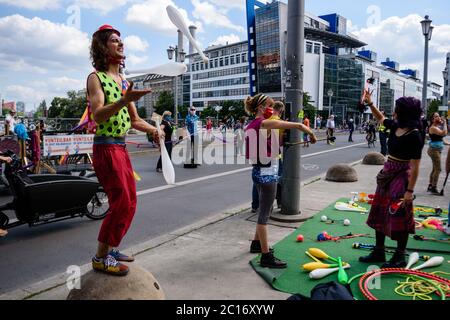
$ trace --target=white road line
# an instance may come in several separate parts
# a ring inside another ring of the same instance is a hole
[[[302,155],[301,158],[306,158],[318,155],[332,152],[337,151],[344,149],[350,148],[361,145],[365,145],[367,143],[359,143],[355,144],[343,147],[337,148],[332,149],[318,152],[305,155]]]
[[[212,179],[230,175],[251,170],[253,167],[247,167],[245,168],[239,169],[220,173],[201,177],[182,181],[173,185],[166,185],[152,188],[143,190],[137,192],[137,196],[148,194],[164,190],[171,189],[176,187],[188,185],[194,183]],[[349,146],[327,150],[301,156],[301,158],[306,158],[322,154],[341,150],[357,146],[367,144],[365,143],[354,144]]]
[[[173,185],[169,185],[158,187],[148,189],[139,191],[137,193],[138,196],[141,195],[155,192],[167,189],[173,188],[190,184],[207,180],[216,178],[233,174],[248,171],[252,169],[251,167],[247,167],[245,168],[239,169],[220,173],[201,177],[183,181],[178,183],[176,183]]]

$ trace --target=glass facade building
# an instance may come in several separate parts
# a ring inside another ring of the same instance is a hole
[[[334,92],[331,100],[332,112],[337,118],[338,123],[342,121],[342,119],[357,113],[358,113],[357,107],[360,100],[365,79],[363,64],[359,61],[325,53],[324,78],[324,87],[323,106],[329,106],[329,96],[326,94],[330,88]]]
[[[273,2],[262,8],[258,8],[256,11],[256,45],[257,51],[256,55],[257,67],[257,92],[263,92],[268,93],[277,92],[281,92],[281,69],[280,46],[280,2]]]

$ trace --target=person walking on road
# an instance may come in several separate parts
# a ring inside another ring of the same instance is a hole
[[[116,249],[129,229],[136,210],[136,186],[132,168],[125,142],[125,134],[131,127],[154,135],[155,141],[159,141],[157,128],[149,124],[139,117],[134,102],[150,92],[150,89],[142,90],[133,90],[133,82],[129,83],[119,71],[125,58],[123,45],[120,32],[109,25],[103,25],[93,34],[90,51],[93,67],[97,70],[89,75],[87,81],[87,91],[88,105],[92,112],[96,125],[93,149],[93,166],[99,182],[103,187],[108,197],[109,211],[102,223],[98,237],[98,245],[97,252],[92,259],[92,266],[94,270],[113,275],[124,276],[130,269],[119,261],[126,261],[131,262],[135,258],[125,255]]]
[[[334,144],[335,139],[334,135],[335,125],[334,115],[330,115],[330,116],[327,121],[326,125],[327,131],[327,144]]]
[[[303,147],[309,147],[309,140],[308,133],[304,132],[303,135],[303,139],[304,143]],[[305,115],[303,120],[303,124],[307,127],[310,128],[310,122],[309,118]]]
[[[168,153],[170,159],[171,159],[173,143],[172,140],[173,125],[173,121],[171,117],[172,113],[169,111],[164,111],[162,115],[162,120],[160,126],[161,130],[164,132],[165,138],[165,146]],[[162,157],[161,154],[157,163],[156,170],[157,172],[162,173]]]
[[[389,156],[383,168],[377,176],[377,188],[366,224],[375,230],[376,238],[376,246],[369,255],[359,258],[360,262],[373,263],[384,263],[381,268],[402,268],[406,266],[405,255],[409,234],[415,234],[415,225],[413,213],[413,194],[419,172],[419,168],[423,145],[419,129],[420,127],[421,101],[412,97],[402,97],[396,100],[393,120],[386,119],[380,111],[374,106],[370,93],[366,90],[364,94],[364,101],[370,108],[376,120],[390,130],[389,143]],[[386,235],[397,242],[397,248],[391,259],[386,263],[384,247]]]
[[[348,142],[353,142],[352,135],[354,131],[354,123],[353,118],[350,118],[348,124],[349,133]]]
[[[428,192],[434,195],[440,195],[440,193],[437,189],[437,185],[439,177],[441,170],[441,155],[443,150],[444,144],[443,139],[448,133],[447,129],[446,120],[440,117],[440,115],[436,112],[432,114],[430,124],[429,131],[429,135],[430,139],[429,146],[427,153],[430,157],[432,161],[432,170],[429,179]]]
[[[267,223],[275,198],[278,179],[278,159],[279,148],[272,148],[272,142],[273,136],[267,133],[268,130],[277,129],[296,129],[308,133],[311,139],[311,143],[316,143],[316,138],[314,134],[311,130],[300,123],[269,119],[273,114],[273,109],[274,101],[266,95],[262,94],[258,94],[252,97],[249,96],[245,101],[245,111],[256,118],[245,128],[246,136],[246,157],[253,164],[252,179],[256,185],[259,197],[259,207],[258,220],[254,237],[250,247],[250,253],[261,253],[260,265],[263,267],[276,268],[286,268],[287,263],[275,257],[273,251],[269,248]],[[274,142],[275,147],[278,144]]]

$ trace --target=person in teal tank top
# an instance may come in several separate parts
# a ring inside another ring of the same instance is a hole
[[[130,127],[154,135],[155,141],[159,141],[157,129],[139,117],[134,102],[152,91],[150,89],[142,90],[133,90],[133,82],[129,83],[119,72],[125,58],[123,42],[120,37],[120,32],[108,25],[102,25],[93,35],[90,51],[93,67],[97,70],[88,76],[87,85],[87,92],[89,104],[96,124],[93,151],[93,165],[98,179],[107,194],[109,203],[109,211],[103,222],[99,233],[97,253],[92,259],[93,269],[109,274],[123,276],[129,272],[129,268],[119,261],[125,261],[132,262],[134,258],[121,253],[117,248],[130,227],[136,208],[136,188],[133,171],[125,143],[125,136]]]

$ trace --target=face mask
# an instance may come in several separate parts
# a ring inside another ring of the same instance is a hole
[[[264,110],[264,114],[263,115],[265,119],[266,119],[270,118],[273,114],[273,109],[272,107],[268,107]]]

